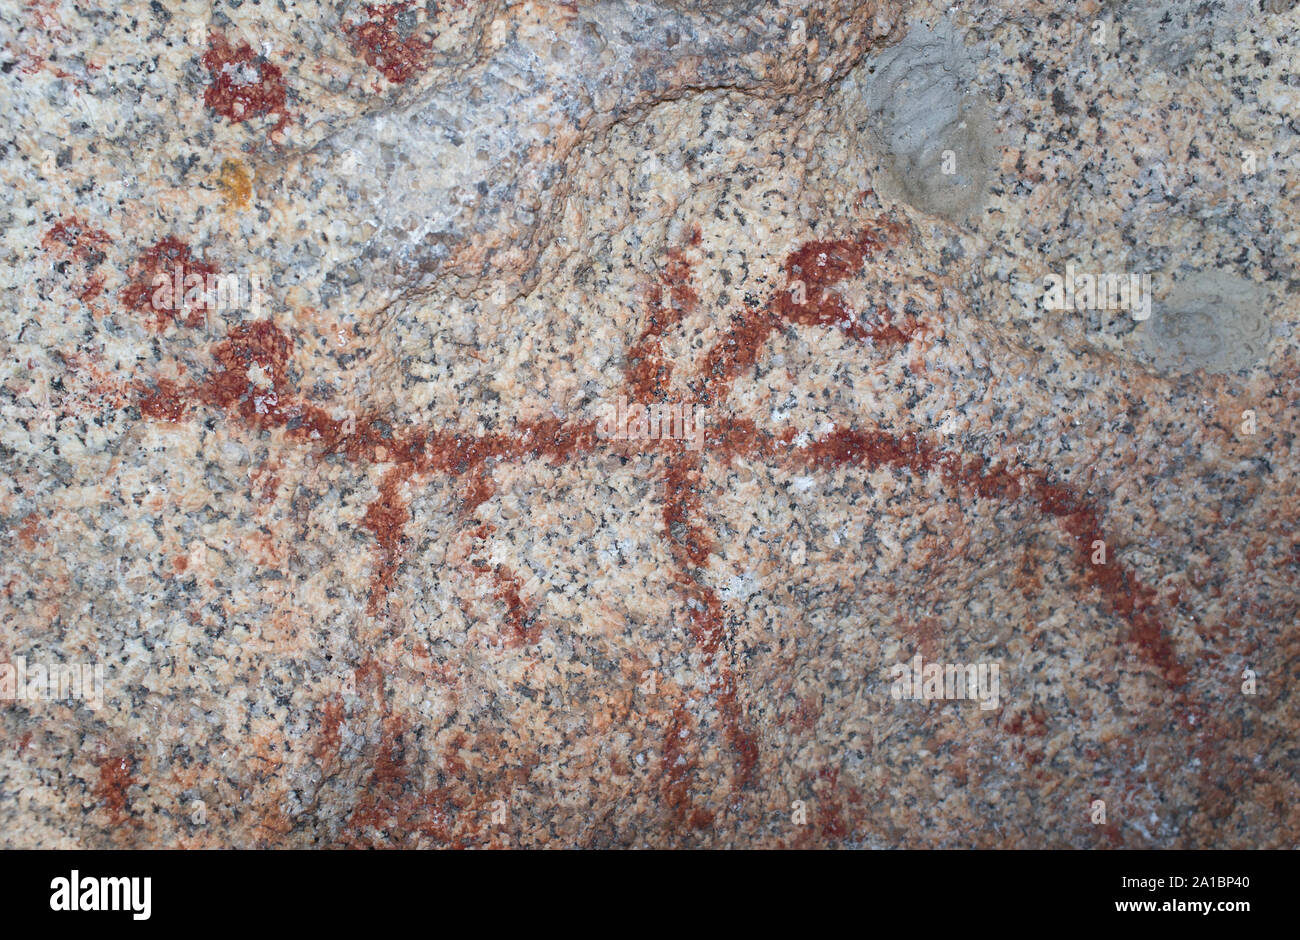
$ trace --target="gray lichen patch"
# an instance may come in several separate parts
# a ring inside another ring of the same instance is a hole
[[[1265,360],[1271,333],[1270,294],[1263,287],[1229,273],[1205,270],[1178,281],[1165,300],[1156,306],[1151,318],[1134,333],[1140,351],[1161,372],[1186,373],[1202,370],[1210,373],[1227,374],[1251,368]]]
[[[876,57],[871,74],[863,81],[863,93],[873,117],[873,136],[887,161],[887,176],[878,187],[883,195],[904,201],[926,213],[961,222],[984,204],[997,155],[996,137],[989,109],[975,86],[972,55],[951,23],[944,20],[933,29],[921,23],[913,27],[902,41]]]

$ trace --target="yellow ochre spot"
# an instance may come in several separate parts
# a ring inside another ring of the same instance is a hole
[[[239,208],[248,208],[252,192],[252,178],[247,168],[239,161],[232,159],[225,159],[222,165],[218,182],[224,191],[224,198],[228,207]]]

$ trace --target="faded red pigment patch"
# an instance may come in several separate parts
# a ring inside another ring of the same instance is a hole
[[[450,744],[444,751],[443,758],[447,770],[454,775],[459,777],[466,774],[468,767],[461,755],[467,744],[467,735],[462,731],[455,734]]]
[[[689,815],[692,826],[700,830],[712,823],[713,815],[704,810],[694,808],[690,794],[693,779],[698,763],[696,759],[688,755],[686,745],[694,730],[688,713],[684,707],[679,706],[674,710],[666,728],[660,767],[660,783],[664,801],[678,825],[685,823]]]
[[[69,216],[59,221],[42,236],[41,245],[44,250],[80,263],[84,263],[91,268],[98,266],[104,259],[105,250],[111,240],[104,230],[97,229],[75,216]]]
[[[762,347],[779,325],[779,318],[767,307],[755,308],[743,307],[740,313],[731,315],[729,332],[706,353],[700,375],[692,384],[698,399],[706,403],[719,403],[725,400],[732,384],[739,375],[753,368],[762,352]]]
[[[350,815],[345,830],[352,835],[348,843],[357,846],[366,844],[369,834],[374,831],[389,838],[395,835],[404,836],[410,832],[414,807],[408,793],[408,770],[404,737],[406,729],[405,720],[381,700],[380,739],[373,752],[371,770],[359,801]],[[426,834],[432,835],[441,842],[447,842],[451,833],[444,827],[436,826],[431,829],[421,828]]]
[[[183,387],[170,379],[158,378],[152,388],[143,383],[137,383],[136,388],[139,393],[137,405],[142,415],[155,420],[173,423],[178,422],[184,417],[186,410]]]
[[[370,504],[361,524],[373,532],[379,549],[380,557],[372,581],[368,612],[374,615],[391,590],[401,558],[405,526],[410,517],[407,503],[400,490],[409,474],[409,467],[398,467],[388,471],[380,483],[378,498]]]
[[[88,273],[104,262],[106,247],[111,239],[104,231],[92,227],[75,216],[70,216],[58,222],[46,232],[41,241],[42,249],[65,261],[83,264]],[[102,275],[91,275],[76,294],[82,302],[88,304],[103,292],[105,281]]]
[[[204,93],[204,105],[235,123],[270,114],[280,115],[271,133],[279,133],[288,122],[287,93],[281,68],[256,55],[247,42],[233,48],[221,31],[212,30],[209,37],[209,45],[201,61],[211,75],[211,81]]]
[[[105,285],[103,277],[99,276],[94,276],[89,279],[83,289],[79,292],[77,296],[83,303],[87,303],[99,296],[102,292]]]
[[[701,489],[702,473],[698,456],[686,453],[679,447],[679,452],[668,459],[664,472],[664,499],[662,514],[665,535],[676,559],[681,567],[700,567],[704,565],[713,546],[713,540],[706,527],[696,522],[702,512]]]
[[[811,780],[805,774],[803,791],[811,790],[815,797],[815,827],[805,827],[799,834],[799,843],[813,842],[819,838],[822,842],[837,843],[849,837],[854,829],[853,814],[845,804],[856,807],[862,804],[862,795],[855,787],[841,785],[839,779],[840,769],[835,768],[821,768]]]
[[[691,600],[690,626],[693,639],[704,658],[705,663],[715,669],[715,677],[709,688],[719,709],[724,737],[736,755],[737,761],[731,784],[733,792],[744,788],[755,779],[759,761],[758,738],[748,727],[744,710],[738,699],[735,675],[729,660],[718,655],[726,638],[725,614],[720,600],[712,589],[678,577],[677,584]]]
[[[462,506],[461,511],[463,519],[471,517],[477,508],[487,502],[496,492],[495,485],[490,472],[486,467],[480,467],[471,474],[462,494]]]
[[[125,382],[117,376],[116,372],[109,370],[102,352],[93,349],[63,354],[64,362],[71,380],[72,393],[67,400],[68,406],[85,412],[105,407],[120,408],[129,404],[135,390],[131,383]]]
[[[110,756],[98,761],[98,781],[94,789],[95,795],[105,806],[113,823],[118,826],[129,818],[127,791],[135,783],[130,771],[134,760],[128,756]]]
[[[58,15],[58,0],[27,0],[23,24],[18,33],[19,42],[5,44],[6,50],[16,57],[21,72],[34,75],[46,65],[46,55],[53,55],[53,51],[68,45],[73,40]],[[51,71],[60,78],[73,77],[61,69],[51,66]]]
[[[921,617],[914,621],[906,621],[902,631],[914,644],[913,648],[917,651],[928,661],[937,660],[940,654],[940,642],[944,632],[940,623],[935,617]]]
[[[1009,720],[1004,723],[1003,727],[1008,733],[1020,736],[1037,737],[1044,737],[1047,732],[1047,716],[1045,711],[1035,706],[1027,711],[1018,712]]]
[[[666,399],[672,375],[672,364],[666,361],[662,347],[664,333],[679,326],[683,318],[697,309],[700,297],[692,285],[692,264],[683,248],[669,249],[667,263],[654,287],[649,291],[646,302],[646,323],[639,337],[626,354],[625,378],[630,399],[642,404]],[[695,224],[689,246],[696,247],[701,243],[700,226]]]
[[[237,413],[247,425],[260,429],[284,426],[298,412],[288,391],[287,368],[293,348],[292,340],[280,329],[268,321],[254,321],[239,324],[229,331],[226,338],[212,349],[218,367],[197,390],[198,397],[208,404]]]
[[[523,582],[509,567],[502,565],[491,566],[485,561],[474,558],[469,567],[473,576],[490,578],[493,586],[493,597],[504,605],[506,610],[506,624],[510,630],[505,639],[507,648],[514,648],[539,643],[543,629],[536,607],[525,602],[522,595]],[[493,524],[481,523],[465,533],[471,541],[485,539],[497,529]]]
[[[344,707],[341,697],[336,696],[330,699],[324,704],[321,717],[320,734],[312,755],[328,770],[333,761],[337,759],[341,743],[341,731],[344,719]]]
[[[715,687],[718,706],[723,719],[725,736],[737,757],[738,763],[732,782],[732,790],[739,790],[749,785],[756,777],[759,760],[758,736],[748,728],[744,711],[737,697],[736,681],[730,665],[725,665]]]
[[[817,696],[804,696],[796,699],[795,708],[790,712],[777,714],[777,723],[781,725],[788,725],[792,731],[806,733],[814,728],[822,713],[822,706],[820,700]]]
[[[197,284],[205,291],[210,279],[220,271],[214,264],[194,258],[189,246],[174,236],[168,236],[141,254],[128,272],[131,283],[121,291],[121,300],[128,308],[145,317],[146,326],[160,333],[171,322],[182,322],[185,326],[198,327],[205,321],[202,304],[192,307],[184,321],[177,319],[183,311],[182,299]],[[166,286],[161,285],[160,278],[166,278]],[[176,296],[178,286],[181,296]]]
[[[1047,482],[1045,476],[1040,474],[1036,489],[1039,509],[1046,515],[1057,517],[1065,531],[1075,538],[1076,555],[1082,568],[1101,591],[1111,609],[1129,623],[1129,639],[1151,664],[1157,667],[1171,688],[1178,688],[1186,684],[1188,677],[1186,667],[1180,663],[1158,615],[1158,599],[1155,591],[1138,580],[1135,575],[1112,560],[1105,564],[1092,564],[1093,544],[1100,541],[1110,545],[1101,528],[1098,508],[1086,502],[1082,496],[1061,485]]]
[[[520,423],[508,433],[479,436],[457,432],[389,431],[381,416],[369,413],[351,421],[336,419],[297,395],[287,372],[294,342],[281,330],[269,321],[253,321],[236,325],[212,351],[218,367],[203,382],[184,391],[195,400],[236,414],[245,424],[258,429],[284,427],[291,438],[315,444],[321,455],[338,451],[354,462],[387,462],[405,468],[405,472],[440,473],[466,477],[471,481],[465,495],[469,510],[491,494],[490,479],[485,475],[489,460],[530,458],[562,462],[576,452],[591,451],[597,439],[595,422],[572,423],[554,419]],[[252,372],[258,372],[261,381],[255,381]]]
[[[383,677],[386,667],[372,658],[358,667],[356,675],[358,696],[362,702],[374,703],[366,709],[372,717],[354,716],[350,723],[361,729],[378,719],[378,743],[366,750],[370,766],[363,785],[356,789],[361,795],[340,832],[339,843],[352,847],[405,845],[414,848],[425,838],[441,845],[458,848],[492,843],[494,837],[483,828],[495,793],[507,793],[527,780],[537,762],[526,758],[512,767],[503,741],[468,740],[463,731],[456,734],[446,751],[446,771],[454,784],[423,789],[418,785],[413,760],[420,754],[420,741],[411,740],[406,719],[394,712],[385,695]],[[483,756],[484,764],[495,771],[487,780],[473,781],[471,769],[459,755],[464,750]],[[318,744],[318,750],[330,751],[330,747]]]
[[[688,599],[690,633],[694,642],[707,661],[712,662],[721,648],[726,636],[724,614],[721,602],[713,590],[697,583],[688,575],[679,570],[675,583]]]
[[[21,527],[16,532],[23,548],[29,552],[36,548],[39,539],[45,537],[45,532],[40,523],[40,517],[34,512],[24,517]]]
[[[263,464],[249,473],[249,489],[250,495],[254,500],[266,503],[274,502],[280,481],[277,471],[279,467],[277,463],[272,462]]]
[[[367,63],[381,71],[390,82],[403,83],[428,68],[427,55],[432,45],[417,38],[413,33],[403,38],[404,28],[401,21],[404,14],[415,11],[413,0],[401,0],[391,4],[364,5],[366,19],[359,23],[343,23],[342,28],[355,50]]]
[[[760,428],[750,419],[734,416],[719,425],[706,426],[704,450],[716,454],[727,460],[743,455],[755,458],[774,458],[778,445],[789,445],[795,434],[788,431],[776,436]]]
[[[507,647],[517,647],[536,644],[540,641],[543,626],[538,619],[537,612],[526,605],[521,596],[522,582],[512,570],[503,565],[497,565],[493,573],[495,585],[494,597],[506,606],[506,620],[511,632],[507,640]]]

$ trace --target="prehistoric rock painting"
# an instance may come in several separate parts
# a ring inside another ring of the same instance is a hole
[[[966,11],[926,2],[509,4],[232,4],[89,13],[67,2],[8,4],[1,81],[17,127],[0,161],[15,194],[6,211],[0,585],[0,810],[6,847],[1283,847],[1296,842],[1294,679],[1300,527],[1290,485],[1297,449],[1293,159],[1297,12],[1229,3],[1157,17],[1135,4],[992,3]]]

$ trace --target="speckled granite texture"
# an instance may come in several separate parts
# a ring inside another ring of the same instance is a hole
[[[935,4],[890,0],[529,3],[0,0],[1,211],[0,454],[0,845],[11,847],[1297,847],[1297,680],[1300,676],[1296,258],[1300,205],[1300,9],[1276,0]],[[997,666],[999,693],[989,701],[897,698],[894,665],[923,662]],[[1044,284],[1067,271],[1150,278],[1149,316],[1099,303],[1048,310]],[[702,408],[703,441],[674,426],[618,436],[604,423],[619,401]],[[102,688],[50,690],[40,676],[61,665],[101,667]]]

